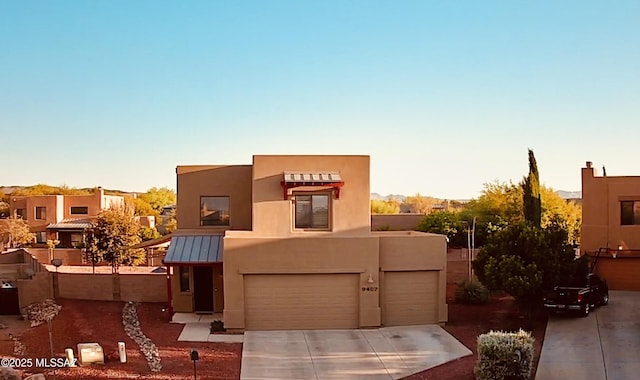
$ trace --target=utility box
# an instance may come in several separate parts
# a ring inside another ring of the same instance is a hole
[[[104,355],[102,347],[97,343],[78,343],[77,345],[78,359],[79,365],[96,364],[104,364]]]

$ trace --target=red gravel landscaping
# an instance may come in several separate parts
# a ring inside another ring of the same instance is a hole
[[[240,379],[242,343],[194,343],[176,341],[184,325],[168,323],[166,314],[162,311],[163,303],[141,303],[137,308],[142,331],[159,349],[162,366],[162,372],[152,372],[137,346],[124,332],[122,321],[123,302],[107,301],[86,301],[58,299],[57,303],[62,306],[61,313],[52,321],[54,349],[54,357],[64,357],[65,348],[72,347],[77,356],[76,343],[97,342],[103,346],[106,364],[57,369],[32,368],[23,371],[23,375],[41,372],[48,376],[55,374],[57,379],[114,379],[127,378],[150,379],[193,379],[193,363],[189,357],[191,346],[199,351],[200,359],[197,363],[198,379]],[[515,331],[527,324],[517,311],[512,298],[503,294],[493,296],[487,305],[465,305],[453,303],[454,285],[449,285],[447,290],[449,307],[449,321],[444,328],[471,350],[473,355],[409,376],[408,380],[434,379],[439,380],[475,380],[473,370],[477,360],[476,337],[491,330]],[[24,358],[50,358],[48,328],[46,323],[33,328],[28,328],[19,336],[26,349]],[[535,367],[539,358],[546,325],[546,316],[541,316],[536,322],[533,331],[535,339]],[[125,341],[127,353],[127,363],[120,364],[117,352],[118,341]],[[11,355],[9,342],[3,341],[1,347],[3,356]]]

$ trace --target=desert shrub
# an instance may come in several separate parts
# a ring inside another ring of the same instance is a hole
[[[489,333],[480,335],[477,340],[478,355],[478,359],[475,370],[477,380],[530,380],[533,363],[533,358],[534,350],[533,345],[534,339],[529,332],[519,330],[518,332],[510,333],[499,331],[490,331]]]
[[[455,294],[455,300],[457,303],[470,304],[480,304],[488,302],[490,293],[488,289],[481,283],[475,279],[467,279],[457,286]]]

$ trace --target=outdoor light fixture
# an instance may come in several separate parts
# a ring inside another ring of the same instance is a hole
[[[199,360],[199,355],[198,351],[194,348],[191,348],[190,355],[191,360],[193,361],[194,375],[194,380],[198,379],[197,378],[196,367],[196,361]]]
[[[371,284],[374,283],[374,278],[373,280],[372,275],[370,272],[368,279],[367,278],[367,283]]]

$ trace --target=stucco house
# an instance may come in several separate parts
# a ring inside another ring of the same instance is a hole
[[[352,328],[447,322],[446,287],[446,236],[408,231],[371,232],[369,156],[303,156],[255,155],[251,165],[206,165],[177,167],[177,228],[164,261],[168,268],[167,280],[170,312],[222,312],[226,329],[240,330]]]
[[[591,257],[594,264],[594,271],[607,281],[611,289],[626,290],[640,290],[640,176],[614,176],[598,175],[591,162],[587,162],[586,167],[582,168],[582,205],[581,252]]]
[[[61,241],[57,248],[73,248],[80,247],[85,242],[86,232],[91,226],[91,221],[103,210],[113,206],[122,205],[124,201],[124,196],[105,195],[102,188],[98,187],[91,195],[44,195],[10,196],[10,215],[24,219],[36,236],[36,243],[43,244],[49,239]]]

